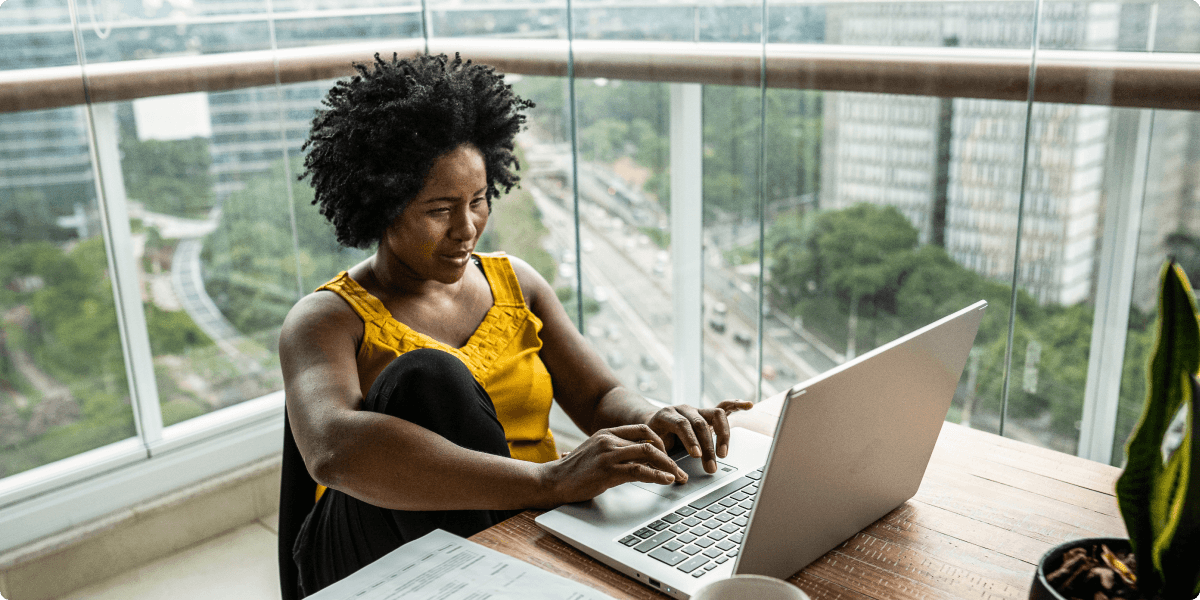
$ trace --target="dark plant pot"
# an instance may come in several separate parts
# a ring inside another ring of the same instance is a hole
[[[1094,546],[1105,543],[1113,552],[1130,552],[1130,541],[1125,538],[1084,538],[1063,543],[1051,549],[1040,559],[1029,595],[1029,600],[1067,600],[1054,589],[1046,579],[1047,573],[1052,573],[1062,565],[1064,553],[1074,548]]]

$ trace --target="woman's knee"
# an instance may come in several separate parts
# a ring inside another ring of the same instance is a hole
[[[371,411],[401,416],[397,411],[423,410],[426,403],[435,402],[439,407],[473,395],[480,391],[475,389],[477,385],[469,369],[456,357],[441,350],[425,348],[404,353],[391,362],[378,376],[367,395],[364,408]],[[403,402],[395,402],[398,396],[403,398]]]
[[[455,356],[436,349],[421,349],[402,354],[380,374],[364,402],[364,409],[401,418],[437,433],[459,445],[494,454],[508,455],[503,426],[499,421],[490,397],[464,364]]]

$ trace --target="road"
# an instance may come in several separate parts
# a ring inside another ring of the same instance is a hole
[[[626,186],[600,165],[582,164],[579,171],[582,235],[584,239],[584,291],[595,298],[595,287],[601,288],[599,296],[607,299],[600,312],[586,323],[589,337],[622,378],[631,386],[640,380],[642,392],[669,397],[672,336],[671,269],[669,252],[658,248],[638,229],[664,225],[666,217],[657,206]],[[757,381],[757,291],[754,278],[738,275],[733,267],[723,263],[723,247],[739,243],[732,236],[723,241],[714,229],[705,233],[704,318],[704,403],[726,398],[754,398]],[[831,368],[844,360],[789,317],[772,315],[769,310],[763,324],[763,390],[764,397]],[[548,249],[560,263],[570,263],[560,275],[558,286],[573,285],[574,226],[571,208],[549,185],[539,189],[534,178],[540,210],[552,234]],[[639,373],[627,363],[637,363],[643,353],[662,368]],[[757,235],[757,228],[742,228],[743,233]],[[554,164],[544,156],[541,162]]]
[[[582,170],[580,190],[582,198],[581,234],[584,240],[584,294],[605,298],[599,313],[585,320],[585,333],[625,383],[651,397],[669,401],[673,337],[669,255],[627,223],[628,215],[615,216],[589,199],[607,192],[609,186],[591,177],[591,170]],[[704,328],[703,404],[711,406],[724,398],[755,398],[757,352],[753,345],[736,343],[734,333],[741,333],[753,341],[757,325],[741,308],[724,314],[725,332]],[[776,340],[768,340],[764,360],[768,374],[777,374],[778,382],[763,381],[765,396],[818,372],[802,354],[812,351],[806,348],[799,352]],[[535,185],[534,195],[551,235],[547,248],[563,263],[573,262],[574,235],[571,211]],[[715,307],[721,302],[734,301],[733,295],[742,295],[742,289],[726,290],[724,280],[705,286],[706,322],[716,318]],[[573,264],[560,273],[558,286],[573,285]],[[642,369],[644,355],[658,368]]]

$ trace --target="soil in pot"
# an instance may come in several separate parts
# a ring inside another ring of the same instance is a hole
[[[1063,554],[1061,565],[1046,574],[1046,581],[1066,600],[1089,600],[1134,599],[1139,598],[1136,582],[1136,564],[1134,556],[1127,548],[1110,549],[1109,545],[1104,543],[1095,543],[1070,549]]]

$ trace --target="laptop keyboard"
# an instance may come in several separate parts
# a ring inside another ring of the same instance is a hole
[[[738,554],[762,474],[761,468],[692,502],[660,517],[647,525],[630,532],[618,541],[623,544],[697,578],[701,577]]]

